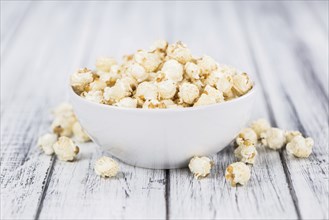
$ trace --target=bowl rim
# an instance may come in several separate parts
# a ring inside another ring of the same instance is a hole
[[[94,106],[113,110],[117,111],[121,111],[142,112],[158,112],[156,113],[163,112],[178,112],[195,111],[199,110],[212,108],[216,107],[225,106],[239,102],[250,97],[251,96],[255,95],[255,91],[257,91],[258,89],[257,83],[253,82],[253,87],[245,94],[236,98],[224,102],[207,105],[193,107],[181,108],[176,108],[156,109],[134,108],[127,108],[109,105],[89,101],[75,93],[71,85],[70,84],[68,85],[69,89],[70,96],[79,99],[83,102],[89,105],[94,105]]]

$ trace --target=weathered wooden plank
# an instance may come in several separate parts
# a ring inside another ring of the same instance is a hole
[[[253,6],[258,8],[257,16],[261,15],[263,19],[258,19],[253,11],[249,8],[241,19],[248,30],[253,52],[258,63],[260,72],[266,73],[266,77],[262,82],[269,92],[269,101],[272,108],[278,126],[287,129],[294,129],[301,130],[305,135],[313,137],[315,140],[314,152],[309,159],[297,159],[290,156],[285,152],[280,153],[284,162],[296,196],[295,201],[298,205],[298,210],[302,218],[328,218],[328,158],[328,102],[324,94],[319,93],[314,82],[305,80],[301,74],[309,74],[300,70],[306,67],[301,66],[300,57],[296,57],[295,53],[291,48],[295,42],[294,38],[290,38],[291,35],[290,30],[280,12],[280,10],[273,10],[273,5],[265,5],[254,4]],[[320,50],[318,56],[324,56]],[[270,34],[274,32],[278,34]]]
[[[297,215],[292,198],[290,194],[283,167],[281,163],[279,153],[274,151],[270,151],[263,148],[259,149],[259,157],[252,169],[252,177],[247,186],[233,188],[225,181],[224,174],[226,167],[235,160],[232,146],[228,146],[227,148],[213,157],[216,164],[209,178],[204,179],[200,181],[195,180],[189,173],[187,169],[173,170],[170,171],[170,192],[169,209],[171,218],[201,219],[216,219],[221,218],[225,219],[238,218],[297,218]],[[253,118],[260,117],[269,117],[262,90],[268,88],[260,86],[258,77],[255,73],[258,71],[254,65],[249,52],[247,42],[244,37],[246,33],[242,31],[231,3],[218,3],[214,4],[195,4],[194,7],[185,8],[183,4],[175,8],[184,9],[185,13],[194,15],[192,20],[185,17],[183,12],[179,11],[173,16],[182,23],[194,23],[190,29],[175,29],[174,32],[178,36],[191,36],[196,30],[204,36],[210,37],[210,40],[205,41],[195,40],[192,46],[199,45],[199,50],[210,54],[221,62],[231,64],[245,70],[249,73],[253,73],[255,79],[260,91],[257,105]]]
[[[95,174],[93,168],[95,160],[102,156],[107,154],[98,147],[94,143],[81,144],[81,156],[76,163],[68,163],[56,161],[52,175],[45,196],[44,200],[40,208],[39,219],[87,219],[141,219],[146,218],[155,219],[164,219],[166,216],[165,184],[166,180],[165,172],[161,170],[151,170],[133,167],[120,162],[120,167],[121,171],[117,178],[109,179],[105,179],[101,178]],[[155,30],[159,29],[157,22],[163,15],[154,13],[154,17],[150,20],[140,16],[140,11],[147,11],[150,6],[143,4],[130,3],[119,4],[115,2],[112,3],[100,2],[87,3],[89,8],[96,9],[92,15],[90,22],[92,24],[101,24],[92,29],[84,28],[92,32],[92,36],[88,41],[89,45],[82,62],[83,65],[93,66],[97,56],[102,55],[113,55],[118,58],[138,48],[132,48],[138,45],[145,45],[145,47],[153,41],[154,36],[139,35],[138,33],[143,32],[147,26]],[[136,39],[121,34],[127,29],[131,31],[129,35],[137,35]],[[120,39],[125,44],[118,44],[117,39]],[[145,27],[139,25],[144,22]],[[106,26],[108,28],[98,28]]]

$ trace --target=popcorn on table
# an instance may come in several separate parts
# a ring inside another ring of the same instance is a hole
[[[78,121],[74,123],[72,128],[74,136],[78,142],[87,142],[91,140],[87,133],[84,130],[79,122]]]
[[[247,140],[240,144],[239,144],[238,148],[235,149],[234,153],[236,158],[240,159],[240,161],[246,163],[250,164],[254,164],[257,154],[258,154],[255,146],[251,141]]]
[[[102,177],[112,177],[116,176],[119,170],[119,166],[117,162],[109,157],[104,156],[100,158],[95,162],[94,169],[97,175],[99,175]]]
[[[194,156],[190,161],[188,166],[189,166],[190,171],[194,174],[195,178],[200,179],[205,177],[208,176],[213,165],[213,162],[207,157],[200,157]]]
[[[231,163],[226,169],[225,174],[226,181],[227,180],[233,187],[237,185],[237,184],[244,185],[248,182],[251,176],[251,172],[250,169],[245,163],[241,162]]]
[[[263,132],[262,132],[260,136],[262,144],[270,148],[270,149],[277,150],[282,148],[286,143],[286,139],[285,132],[282,130],[278,128],[274,128],[272,127]]]
[[[309,157],[312,152],[312,150],[314,143],[313,139],[309,137],[307,138],[302,137],[304,136],[298,135],[297,135],[287,144],[286,148],[289,153],[292,154],[297,157],[301,158],[305,158]]]
[[[63,161],[70,161],[68,162],[74,161],[74,160],[79,152],[79,148],[70,138],[63,136],[59,138],[57,142],[53,145],[54,151],[58,158]]]
[[[37,144],[38,146],[42,148],[42,149],[46,155],[52,155],[54,152],[53,146],[54,144],[57,140],[58,136],[55,134],[47,133],[40,137],[39,138]]]
[[[82,68],[73,73],[71,77],[71,85],[76,94],[92,102],[126,108],[171,108],[192,107],[220,103],[244,95],[252,88],[253,84],[249,77],[246,73],[241,72],[230,66],[218,64],[212,57],[205,55],[201,57],[194,57],[188,47],[181,41],[171,44],[163,40],[158,40],[152,45],[150,50],[139,50],[133,54],[125,55],[121,64],[109,57],[101,57],[96,60],[95,69]],[[164,101],[168,102],[170,100],[175,103],[171,105],[164,104]],[[62,133],[69,134],[69,130],[67,130],[57,133]]]

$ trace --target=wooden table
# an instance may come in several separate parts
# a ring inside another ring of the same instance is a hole
[[[164,219],[271,218],[328,218],[328,27],[328,1],[316,2],[170,2],[105,2],[101,1],[79,2],[43,2],[1,1],[1,219],[12,219]],[[139,48],[147,48],[154,40],[161,38],[174,41],[183,40],[197,56],[205,53],[224,63],[236,66],[251,74],[260,88],[253,118],[264,117],[269,119],[272,125],[285,129],[297,129],[307,136],[314,137],[315,143],[313,154],[307,159],[297,159],[287,154],[285,150],[279,152],[265,149],[260,150],[258,159],[252,170],[252,177],[247,186],[233,188],[224,180],[224,169],[235,160],[232,145],[213,156],[215,166],[209,178],[197,182],[187,169],[165,170],[152,170],[135,167],[120,163],[121,173],[115,179],[103,179],[93,173],[94,160],[107,153],[92,143],[82,144],[79,160],[73,163],[62,162],[51,156],[44,155],[36,145],[37,138],[48,130],[51,122],[50,109],[67,99],[67,76],[79,67],[93,66],[98,55],[112,55],[118,58]]]

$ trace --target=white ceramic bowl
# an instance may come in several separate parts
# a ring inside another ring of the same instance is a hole
[[[226,102],[212,105],[188,108],[172,109],[136,109],[122,108],[101,104],[91,102],[75,94],[71,87],[69,91],[74,110],[80,122],[95,143],[108,151],[112,155],[129,164],[147,168],[162,169],[185,167],[192,156],[197,155],[208,155],[216,153],[224,148],[234,139],[237,134],[247,123],[250,117],[254,103],[256,86],[254,85],[253,89],[243,96]]]

